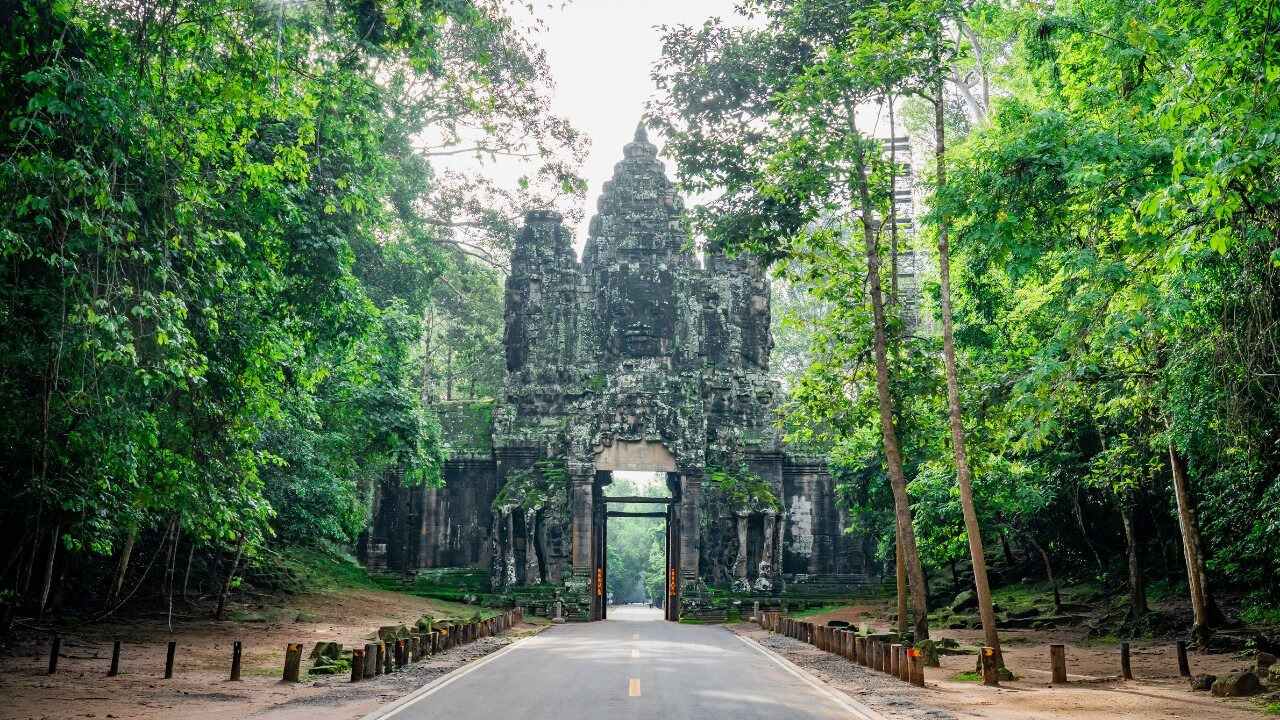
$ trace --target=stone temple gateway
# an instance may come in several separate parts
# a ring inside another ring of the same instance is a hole
[[[602,191],[581,261],[557,213],[530,212],[515,245],[505,299],[506,382],[502,396],[492,403],[446,404],[439,411],[449,447],[443,488],[407,488],[391,477],[379,490],[374,521],[360,548],[368,563],[407,573],[433,568],[488,568],[492,590],[558,600],[573,619],[599,619],[606,613],[603,593],[607,488],[614,470],[665,472],[670,499],[666,504],[668,560],[668,620],[699,612],[711,586],[759,598],[843,593],[864,582],[862,540],[842,533],[847,524],[823,460],[788,453],[773,426],[776,388],[767,373],[771,345],[769,284],[763,268],[751,258],[709,251],[701,265],[692,249],[680,201],[641,125]]]

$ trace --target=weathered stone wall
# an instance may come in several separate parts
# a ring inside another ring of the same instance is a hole
[[[820,461],[788,456],[773,423],[778,389],[767,375],[771,348],[769,286],[765,269],[751,256],[730,257],[711,247],[702,266],[692,250],[681,203],[641,125],[600,196],[580,263],[568,232],[555,212],[530,213],[515,245],[505,298],[506,381],[503,393],[488,409],[441,408],[451,456],[443,488],[408,492],[387,484],[371,536],[414,546],[387,550],[399,569],[453,565],[489,566],[495,587],[510,588],[543,583],[562,587],[567,596],[589,591],[599,556],[602,492],[608,470],[627,468],[672,471],[681,576],[690,588],[708,584],[761,593],[781,592],[788,584],[857,582],[861,577],[859,539],[846,537],[831,478]],[[780,504],[744,503],[705,480],[710,469],[744,470],[765,483]],[[476,431],[491,413],[490,434]]]

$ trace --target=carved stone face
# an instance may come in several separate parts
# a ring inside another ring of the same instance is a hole
[[[608,283],[601,290],[605,300],[601,307],[606,332],[606,355],[612,359],[657,357],[670,354],[670,341],[675,331],[675,306],[672,296],[673,277],[671,271],[656,264],[651,256],[647,261],[621,263],[617,268],[608,274]]]

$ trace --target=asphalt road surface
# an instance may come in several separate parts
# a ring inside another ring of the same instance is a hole
[[[664,720],[711,720],[716,718],[785,720],[874,719],[879,717],[797,672],[766,652],[721,627],[677,624],[662,620],[661,611],[636,606],[611,609],[607,622],[558,625],[463,668],[370,717],[382,720],[493,720],[498,719],[567,720],[653,718]]]

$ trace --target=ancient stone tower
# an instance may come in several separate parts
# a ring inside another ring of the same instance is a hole
[[[367,546],[370,561],[408,572],[426,568],[488,567],[494,590],[541,589],[542,597],[556,596],[584,619],[601,617],[607,487],[613,470],[646,470],[665,473],[671,500],[667,503],[669,592],[682,602],[668,604],[668,616],[696,608],[709,585],[761,597],[798,594],[837,594],[863,581],[861,539],[849,536],[823,461],[787,454],[773,426],[776,388],[767,375],[771,345],[769,285],[763,269],[751,256],[729,257],[711,247],[701,263],[691,247],[680,201],[641,125],[602,191],[581,261],[557,213],[530,213],[515,244],[505,298],[506,383],[502,396],[491,403],[446,405],[439,412],[450,446],[444,488],[402,488],[393,479],[384,484]]]

